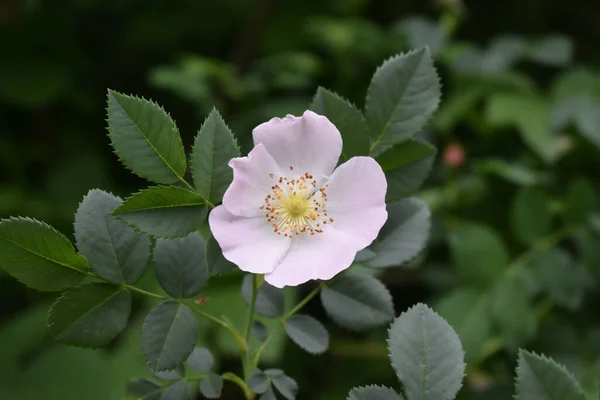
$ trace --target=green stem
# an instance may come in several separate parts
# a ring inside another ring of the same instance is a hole
[[[182,177],[179,177],[179,181],[184,184],[185,187],[190,190],[195,192],[195,188]]]
[[[209,200],[205,200],[205,204],[209,206],[211,208],[215,208],[215,205],[211,202]]]
[[[244,336],[246,343],[248,343],[250,337],[251,329],[254,318],[257,293],[258,292],[260,275],[252,275],[252,287],[251,294],[245,327]],[[242,359],[244,374],[245,378],[247,379],[250,373],[250,359],[251,357],[249,349],[246,349],[246,353],[244,354]]]
[[[190,307],[192,311],[199,315],[216,323],[230,332],[236,341],[243,352],[247,352],[248,350],[247,340],[246,340],[239,334],[235,328],[225,321],[221,319],[203,311],[199,310],[194,307]]]
[[[230,372],[226,372],[221,375],[221,377],[225,380],[230,381],[235,383],[241,388],[244,393],[245,397],[247,400],[251,400],[255,398],[254,394],[247,385],[245,381],[241,378],[235,374]]]
[[[160,295],[160,294],[153,293],[127,284],[123,284],[122,287],[129,289],[129,290],[137,292],[145,295],[151,297],[163,300],[167,299],[168,297]]]

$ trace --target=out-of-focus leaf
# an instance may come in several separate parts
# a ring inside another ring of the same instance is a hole
[[[285,306],[283,290],[264,282],[259,289],[256,297],[255,308],[256,312],[262,315],[274,318],[283,314]],[[242,289],[242,295],[246,303],[249,304],[252,292],[252,279],[254,279],[254,275],[248,274],[243,278]]]
[[[586,223],[594,210],[596,201],[593,188],[589,182],[581,177],[572,181],[568,187],[566,196],[564,202],[564,217],[567,223],[574,226],[582,225]]]
[[[544,193],[538,190],[529,188],[525,188],[518,191],[513,201],[511,209],[511,221],[513,230],[517,237],[525,244],[531,244],[545,235],[551,227],[552,217],[550,206],[550,201]]]
[[[206,261],[208,270],[210,275],[216,275],[230,271],[236,268],[236,265],[225,259],[223,255],[221,247],[212,235],[208,240],[207,248]]]
[[[556,79],[552,83],[552,95],[555,101],[559,102],[564,100],[582,95],[589,95],[594,96],[600,94],[600,76],[588,69],[580,67],[567,69]]]
[[[477,165],[478,169],[486,173],[496,175],[506,180],[507,181],[520,186],[534,186],[547,183],[550,179],[548,175],[544,172],[531,169],[525,165],[513,162],[509,162],[499,159],[486,159]]]
[[[556,105],[552,112],[552,124],[555,129],[560,129],[570,123],[574,123],[579,133],[596,146],[600,148],[600,131],[597,126],[600,126],[600,101],[589,95],[579,95],[574,97],[570,97],[563,100]]]
[[[396,25],[395,30],[407,36],[409,48],[422,48],[427,46],[430,50],[432,55],[436,55],[443,47],[447,41],[447,35],[441,25],[434,21],[423,17],[410,17],[401,21]]]
[[[563,66],[567,65],[571,62],[573,55],[573,44],[570,38],[562,35],[552,35],[544,38],[533,44],[530,53],[531,59],[541,64],[552,66]]]

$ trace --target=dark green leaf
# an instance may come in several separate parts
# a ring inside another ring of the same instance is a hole
[[[558,248],[556,248],[539,254],[530,262],[530,267],[534,273],[536,280],[542,287],[551,299],[560,305],[574,311],[579,307],[583,298],[584,291],[582,287],[583,279],[573,260],[569,257],[568,253]]]
[[[185,374],[184,366],[181,363],[179,366],[174,369],[161,371],[153,372],[156,377],[163,380],[170,381],[181,379]]]
[[[186,168],[186,161],[184,149],[175,123],[165,111],[155,103],[144,99],[125,95],[109,90],[107,111],[109,136],[115,151],[125,166],[141,177],[159,183],[168,184],[183,180]]]
[[[10,218],[0,220],[0,265],[4,270],[24,284],[35,289],[45,291],[59,291],[77,285],[84,277],[88,268],[86,258],[76,253],[70,241],[63,235],[47,224],[28,218]]]
[[[132,395],[141,400],[160,400],[161,390],[160,386],[153,382],[147,379],[136,378],[132,378],[128,383],[127,388],[127,392]]]
[[[231,159],[240,156],[239,148],[232,133],[217,110],[213,108],[203,124],[196,137],[192,153],[191,169],[197,192],[205,199],[213,203],[219,203],[233,178],[232,170],[228,164]]]
[[[223,381],[221,377],[217,374],[213,373],[209,373],[206,377],[201,380],[200,385],[200,392],[206,397],[210,399],[216,399],[220,398],[223,385]]]
[[[409,399],[454,399],[462,384],[465,368],[463,350],[458,336],[449,324],[425,305],[418,304],[399,316],[392,325],[389,332],[388,346],[393,367],[404,388],[404,392]]]
[[[227,272],[236,268],[236,265],[225,259],[222,253],[222,249],[214,237],[211,236],[208,241],[207,248],[207,261],[206,259],[208,270],[210,275],[216,275]]]
[[[346,273],[327,283],[326,288],[321,291],[321,298],[323,306],[327,313],[336,323],[353,330],[367,330],[384,324],[392,320],[395,315],[393,300],[391,295],[383,283],[373,276]]]
[[[188,358],[187,361],[190,367],[200,372],[207,372],[211,370],[214,364],[214,358],[212,354],[209,350],[205,348],[201,348],[197,347],[192,352]]]
[[[258,321],[254,321],[251,327],[251,331],[254,337],[256,337],[260,342],[264,342],[268,336],[268,332],[266,326],[262,323]]]
[[[118,284],[123,283],[132,284],[138,281],[144,273],[150,258],[150,238],[137,233],[129,226],[111,217],[110,213],[122,203],[122,199],[100,190],[91,190],[83,199],[75,215],[75,236],[78,249],[87,259],[92,270],[102,278],[112,283]]]
[[[285,324],[285,330],[288,336],[293,341],[303,349],[312,354],[318,354],[323,353],[329,348],[329,335],[325,327],[318,321],[310,316],[298,314],[287,320]]]
[[[255,393],[261,394],[265,392],[269,389],[270,385],[269,378],[259,369],[255,369],[252,373],[247,380],[248,387]]]
[[[479,286],[486,286],[494,282],[499,275],[505,268],[509,260],[509,256],[502,240],[493,230],[484,225],[473,223],[469,223],[458,226],[450,232],[449,238],[454,264],[466,281]]]
[[[373,77],[369,87],[365,105],[365,111],[375,145],[374,149],[376,154],[379,148],[385,148],[410,138],[419,131],[437,108],[440,101],[441,93],[439,80],[428,49],[424,48],[404,54],[398,55],[387,60],[378,68]]]
[[[184,236],[198,229],[206,217],[207,209],[203,199],[196,193],[182,188],[174,187],[151,187],[136,193],[126,199],[123,204],[113,211],[113,215],[142,232],[154,236],[171,238]]]
[[[185,381],[179,381],[168,387],[161,395],[160,400],[189,400],[191,399],[189,383]]]
[[[571,62],[573,53],[573,45],[571,40],[567,37],[563,35],[552,35],[542,39],[533,45],[530,56],[533,60],[544,65],[557,66],[563,66],[568,64]]]
[[[386,387],[376,386],[373,385],[371,386],[354,388],[349,394],[347,400],[404,400],[403,396],[398,394],[392,389]]]
[[[269,387],[266,392],[261,395],[259,399],[260,400],[277,400],[273,389],[269,385]]]
[[[426,142],[414,139],[401,143],[386,151],[376,158],[386,173],[388,184],[388,189],[386,197],[387,203],[396,201],[410,194],[419,188],[427,176],[435,159],[436,149]]]
[[[157,305],[148,315],[145,320],[142,331],[142,351],[148,362],[149,368],[154,371],[161,371],[175,368],[185,360],[193,350],[197,337],[197,323],[194,315],[188,307],[173,300],[166,300]]]
[[[285,305],[284,300],[284,293],[282,289],[279,289],[265,282],[264,282],[258,291],[256,299],[255,308],[256,312],[262,315],[275,318],[283,314]],[[252,291],[252,280],[255,275],[249,274],[244,277],[242,285],[242,295],[246,304],[249,304]]]
[[[264,371],[267,376],[272,377],[273,377],[286,374],[282,371],[284,370],[275,368],[273,369],[268,369]]]
[[[585,224],[593,211],[595,207],[596,201],[593,189],[590,183],[586,179],[580,178],[575,180],[569,185],[564,203],[564,217],[567,223],[571,225],[581,225]]]
[[[321,87],[319,87],[310,107],[311,110],[318,114],[326,116],[339,130],[343,139],[343,145],[342,156],[345,161],[355,156],[366,155],[369,153],[369,129],[362,113],[352,103],[333,92]]]
[[[126,326],[131,309],[131,296],[128,290],[120,287],[107,284],[90,284],[67,290],[50,308],[48,323],[50,334],[57,341],[84,347],[97,347],[105,345],[117,336]]]
[[[579,384],[563,365],[558,364],[551,359],[520,349],[517,369],[516,388],[517,394],[515,398],[519,400],[585,400],[585,397]]]
[[[282,374],[278,374],[271,377],[273,385],[285,399],[290,400],[294,400],[298,391],[298,385],[295,380],[286,375]]]
[[[208,271],[206,265],[205,256],[206,246],[202,237],[199,233],[195,232],[183,238],[169,239],[157,239],[154,251],[154,260],[156,275],[160,284],[167,293],[175,298],[189,298],[196,295],[205,288],[208,281]]]
[[[511,212],[511,219],[513,230],[518,238],[525,244],[531,244],[545,235],[551,227],[552,217],[550,206],[550,201],[544,193],[538,190],[530,188],[525,188],[518,191],[513,201]]]
[[[381,231],[377,242],[369,248],[378,255],[373,258],[365,262],[366,266],[378,268],[383,268],[402,265],[416,257],[424,248],[428,239],[431,222],[430,219],[430,211],[425,202],[415,198],[407,198],[387,206],[388,215],[388,219]]]

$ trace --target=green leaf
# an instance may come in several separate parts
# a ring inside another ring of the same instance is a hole
[[[206,372],[210,371],[213,367],[214,363],[214,358],[212,354],[209,350],[205,348],[201,348],[197,347],[192,352],[188,358],[187,361],[190,367],[197,371],[202,372]]]
[[[169,115],[159,106],[155,103],[141,98],[125,95],[109,90],[107,111],[109,136],[115,151],[125,166],[141,177],[158,183],[169,184],[182,180],[186,170],[186,161],[184,149],[177,127]]]
[[[437,149],[426,142],[414,139],[399,144],[381,154],[377,159],[386,174],[388,185],[388,189],[386,199],[388,203],[396,201],[412,193],[420,187],[429,173],[433,164]]]
[[[585,397],[579,384],[563,365],[558,364],[551,359],[521,349],[519,353],[516,382],[517,400],[585,400]]]
[[[318,321],[310,316],[298,314],[288,319],[285,323],[285,330],[289,338],[306,351],[312,354],[320,354],[325,352],[329,346],[329,335],[325,327]]]
[[[326,283],[326,288],[321,291],[321,298],[323,306],[328,315],[337,323],[347,328],[359,331],[371,329],[389,322],[394,318],[395,314],[393,300],[391,294],[382,282],[371,276],[346,273]]]
[[[261,395],[259,399],[260,400],[277,400],[273,389],[271,388],[273,387],[269,387],[266,392]]]
[[[165,390],[159,400],[190,400],[191,398],[189,383],[186,381],[179,381],[170,386]]]
[[[56,300],[50,309],[48,323],[50,335],[57,341],[84,347],[99,347],[107,344],[117,336],[126,326],[131,310],[131,296],[128,290],[120,287],[107,284],[89,284],[68,290]]]
[[[113,215],[142,232],[154,236],[171,238],[184,236],[198,229],[206,217],[207,211],[204,201],[198,194],[182,188],[157,186],[149,188],[134,194],[125,200],[123,204],[113,211]]]
[[[122,203],[121,199],[98,189],[89,191],[80,204],[75,217],[75,236],[78,249],[86,257],[92,270],[103,279],[112,283],[119,284],[123,283],[132,284],[138,281],[144,273],[150,258],[150,238],[137,233],[129,226],[111,217],[110,213]]]
[[[347,160],[355,156],[365,155],[369,154],[369,129],[365,119],[360,110],[347,100],[341,97],[335,93],[321,87],[319,87],[310,107],[311,110],[318,114],[326,116],[339,130],[343,139],[343,147],[342,154],[343,160]]]
[[[482,350],[484,343],[491,337],[491,319],[489,309],[489,294],[466,288],[459,288],[440,300],[436,308],[440,315],[448,321],[458,334],[465,351],[467,362],[475,361],[478,358]]]
[[[264,282],[259,289],[256,298],[255,307],[255,311],[260,314],[269,317],[275,318],[283,314],[285,306],[284,299],[284,291]],[[242,296],[247,305],[248,303],[249,305],[252,292],[252,279],[255,277],[251,273],[244,276],[242,284]]]
[[[205,254],[206,250],[206,246],[202,237],[199,233],[195,232],[183,238],[167,239],[157,238],[154,252],[154,260],[156,275],[160,284],[169,295],[175,298],[189,298],[194,296],[201,292],[206,286],[208,281],[208,273]]]
[[[47,224],[28,218],[12,218],[0,220],[0,267],[24,284],[37,290],[46,291],[60,291],[78,284],[83,278],[87,272],[87,262],[84,257],[76,253],[70,241],[63,235]]]
[[[207,252],[206,261],[209,273],[211,276],[221,274],[235,269],[237,266],[224,258],[221,247],[213,236],[211,236],[208,241],[207,248]]]
[[[169,381],[179,380],[180,379],[185,376],[185,370],[182,363],[175,368],[176,369],[153,372],[154,376],[162,380]]]
[[[137,397],[135,399],[148,400],[159,400],[162,391],[159,385],[147,379],[136,378],[132,378],[129,382],[127,386],[127,392],[132,395]]]
[[[540,40],[532,46],[530,55],[531,59],[543,65],[556,66],[561,66],[568,65],[571,61],[573,57],[573,44],[569,37],[562,35],[550,35]]]
[[[509,162],[499,159],[489,158],[477,164],[477,168],[482,172],[497,176],[513,184],[521,186],[533,186],[547,183],[549,181],[549,177],[547,173],[534,170],[523,164],[513,162]]]
[[[239,148],[232,133],[217,110],[213,108],[200,129],[196,137],[191,158],[191,168],[196,190],[203,198],[213,203],[219,203],[233,178],[233,173],[228,164],[231,159],[240,156]]]
[[[530,188],[525,188],[518,191],[513,201],[511,212],[511,219],[513,231],[519,240],[525,244],[531,244],[543,237],[547,233],[551,226],[552,220],[552,216],[550,208],[550,201],[544,193],[538,190]]]
[[[543,289],[554,302],[573,311],[577,310],[583,299],[583,294],[582,286],[583,280],[579,270],[575,267],[575,263],[571,258],[568,253],[558,247],[554,249],[540,253],[530,262],[529,266],[534,273],[537,282],[540,283]]]
[[[194,315],[188,307],[173,300],[166,300],[157,305],[148,315],[145,319],[142,331],[142,352],[148,362],[149,368],[154,371],[160,371],[174,369],[185,360],[191,353],[197,338],[197,323]]]
[[[288,376],[284,374],[278,374],[271,377],[273,385],[285,399],[290,400],[294,400],[298,391],[298,385],[295,380]]]
[[[404,392],[408,399],[454,399],[462,384],[465,368],[463,350],[458,336],[449,324],[424,304],[418,304],[396,318],[389,331],[388,347],[392,364],[404,388]]]
[[[354,388],[348,395],[347,400],[404,400],[403,396],[398,394],[392,389],[385,387],[372,385],[370,386]]]
[[[265,392],[269,389],[270,385],[270,381],[264,372],[259,369],[255,369],[248,378],[247,381],[248,386],[254,393],[261,394]]]
[[[567,190],[567,193],[564,202],[564,217],[567,223],[574,226],[586,224],[595,207],[596,201],[593,188],[589,182],[581,177],[571,182]]]
[[[560,76],[552,81],[552,86],[551,90],[553,99],[559,101],[572,97],[576,97],[580,95],[596,95],[600,89],[600,76],[586,67],[572,67],[574,68],[565,69],[560,75]]]
[[[252,324],[251,328],[251,332],[253,336],[261,342],[264,342],[268,336],[268,332],[267,328],[264,324],[259,321],[254,321]]]
[[[523,282],[519,277],[512,274],[507,274],[502,279],[497,282],[492,290],[490,308],[491,315],[494,322],[503,337],[505,346],[510,350],[515,350],[523,343],[534,336],[537,328],[536,318],[534,312],[530,303],[526,288]]]
[[[424,48],[395,56],[387,60],[378,68],[373,77],[368,90],[365,106],[365,112],[374,142],[373,148],[377,154],[378,149],[390,146],[413,137],[423,126],[437,108],[440,101],[441,91],[439,80],[428,49]]]
[[[388,219],[381,231],[377,242],[369,248],[378,255],[364,263],[368,266],[378,268],[385,268],[404,264],[416,257],[425,247],[429,234],[431,224],[430,217],[430,210],[424,201],[414,198],[407,198],[387,206]]]
[[[217,374],[213,373],[209,373],[206,377],[201,380],[200,385],[200,392],[206,397],[210,399],[217,399],[221,397],[221,393],[223,385],[223,381],[221,377]]]
[[[493,283],[505,268],[509,261],[509,256],[504,244],[499,236],[490,228],[484,225],[476,223],[467,223],[458,226],[451,231],[449,235],[450,246],[454,263],[464,280],[476,286],[486,286]]]

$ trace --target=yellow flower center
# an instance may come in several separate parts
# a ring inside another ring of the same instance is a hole
[[[323,232],[323,226],[328,223],[333,223],[333,218],[328,217],[326,206],[328,184],[317,190],[317,184],[312,175],[307,172],[302,175],[290,178],[283,176],[269,175],[274,181],[271,192],[265,197],[264,202],[260,209],[265,211],[265,216],[268,222],[272,224],[275,233],[288,237],[299,236],[308,233],[312,235]],[[290,165],[290,171],[295,170]]]

